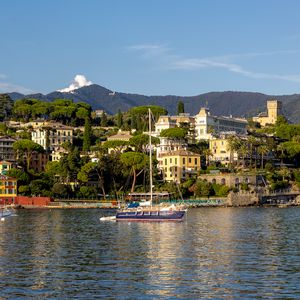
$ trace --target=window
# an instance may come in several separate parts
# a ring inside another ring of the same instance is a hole
[[[195,161],[195,165],[197,165],[197,158],[195,158],[194,161]]]
[[[175,163],[177,166],[177,158],[175,158]]]
[[[167,165],[167,159],[165,159],[165,165]]]
[[[191,163],[191,158],[189,158],[189,163]]]
[[[172,158],[170,158],[170,163],[172,163]]]
[[[183,158],[182,161],[183,164],[185,164],[185,158]]]

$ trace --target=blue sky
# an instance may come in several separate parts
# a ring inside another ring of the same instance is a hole
[[[155,95],[195,95],[212,91],[245,91],[260,92],[274,95],[300,93],[300,1],[253,0],[249,1],[212,0],[29,0],[0,0],[1,15],[0,22],[0,92],[18,91],[23,93],[36,92],[46,93],[69,86],[77,74],[84,75],[89,82],[96,83],[115,91]]]

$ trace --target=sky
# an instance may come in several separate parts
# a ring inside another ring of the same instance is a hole
[[[296,0],[244,0],[57,0],[0,0],[0,92],[47,93],[57,90],[70,89],[93,83],[98,84],[114,91],[150,95],[168,95],[189,96],[216,91],[242,91],[259,92],[271,95],[278,95],[300,93],[300,1]]]

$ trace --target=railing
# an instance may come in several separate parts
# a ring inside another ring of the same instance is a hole
[[[168,200],[161,200],[160,203],[179,204],[181,204],[191,206],[222,206],[225,204],[226,200],[227,199],[212,199],[206,198],[208,199],[193,199],[175,200],[176,199]]]

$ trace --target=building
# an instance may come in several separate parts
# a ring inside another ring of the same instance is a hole
[[[163,174],[164,180],[169,181],[174,181],[179,183],[182,180],[184,180],[196,174],[200,171],[201,167],[201,159],[200,154],[195,153],[185,150],[176,150],[178,151],[173,151],[162,154],[161,155],[162,160],[162,164],[159,166]]]
[[[7,173],[12,167],[12,163],[7,161],[0,161],[0,174],[3,175],[7,175]]]
[[[34,171],[39,173],[45,171],[45,169],[46,165],[49,160],[49,154],[45,153],[40,153],[34,152],[32,155],[30,162],[30,169],[36,170]]]
[[[107,141],[116,141],[129,142],[130,138],[132,138],[130,131],[124,131],[120,130],[117,132],[118,133],[107,138]],[[120,145],[115,148],[109,148],[108,151],[109,154],[116,151],[121,152],[122,152],[129,147],[128,146],[127,144],[123,144],[125,145]]]
[[[0,205],[2,205],[13,204],[17,195],[17,181],[15,178],[9,177],[5,175],[0,175]]]
[[[7,136],[1,136],[0,139],[0,160],[6,160],[4,161],[15,162],[16,160],[16,156],[13,147],[13,143],[17,141],[17,139]]]
[[[268,100],[267,103],[267,112],[263,112],[258,115],[257,117],[253,117],[253,121],[258,122],[261,126],[265,126],[268,124],[275,124],[279,115],[282,115],[282,105],[281,101],[275,100]]]
[[[183,127],[188,125],[191,129],[193,129],[195,121],[194,117],[191,116],[187,113],[182,113],[177,116],[160,116],[158,120],[155,125],[155,131],[156,135],[160,134],[162,130],[183,126]]]
[[[173,128],[183,126],[189,126],[189,135],[194,135],[193,139],[200,140],[207,140],[211,139],[214,134],[219,134],[223,132],[232,132],[238,134],[247,134],[247,127],[248,123],[246,119],[221,116],[215,116],[211,115],[208,108],[201,108],[198,114],[194,116],[190,116],[189,114],[181,114],[178,116],[160,116],[155,126],[156,135],[160,135],[161,131],[165,129]]]
[[[214,162],[219,162],[225,165],[227,165],[231,162],[237,161],[238,159],[238,153],[236,152],[231,152],[229,148],[229,144],[228,139],[224,136],[216,138],[212,138],[209,142],[209,146],[210,154],[209,161]]]
[[[234,174],[232,173],[228,174],[216,173],[214,174],[201,174],[199,177],[200,179],[205,180],[210,183],[215,184],[225,185],[231,187],[238,187],[242,184],[246,184],[250,185],[255,186],[262,183],[261,178],[261,176],[252,175]]]
[[[162,137],[160,137],[160,143],[161,144],[157,145],[156,151],[156,155],[158,162],[158,168],[162,169],[163,161],[163,155],[174,151],[183,151],[187,150],[187,144],[186,142],[181,140],[168,138]]]
[[[73,143],[73,127],[68,126],[58,123],[50,123],[45,127],[39,127],[34,129],[31,133],[31,137],[34,142],[42,146],[45,150],[49,150],[51,151],[59,149],[63,143],[68,142]]]
[[[208,108],[201,108],[199,112],[195,117],[195,132],[197,140],[207,140],[211,139],[213,135],[217,135],[222,133],[229,132],[237,134],[247,134],[247,127],[248,123],[246,119],[238,118],[233,118],[232,116],[226,117],[228,116],[215,116],[211,115]]]

